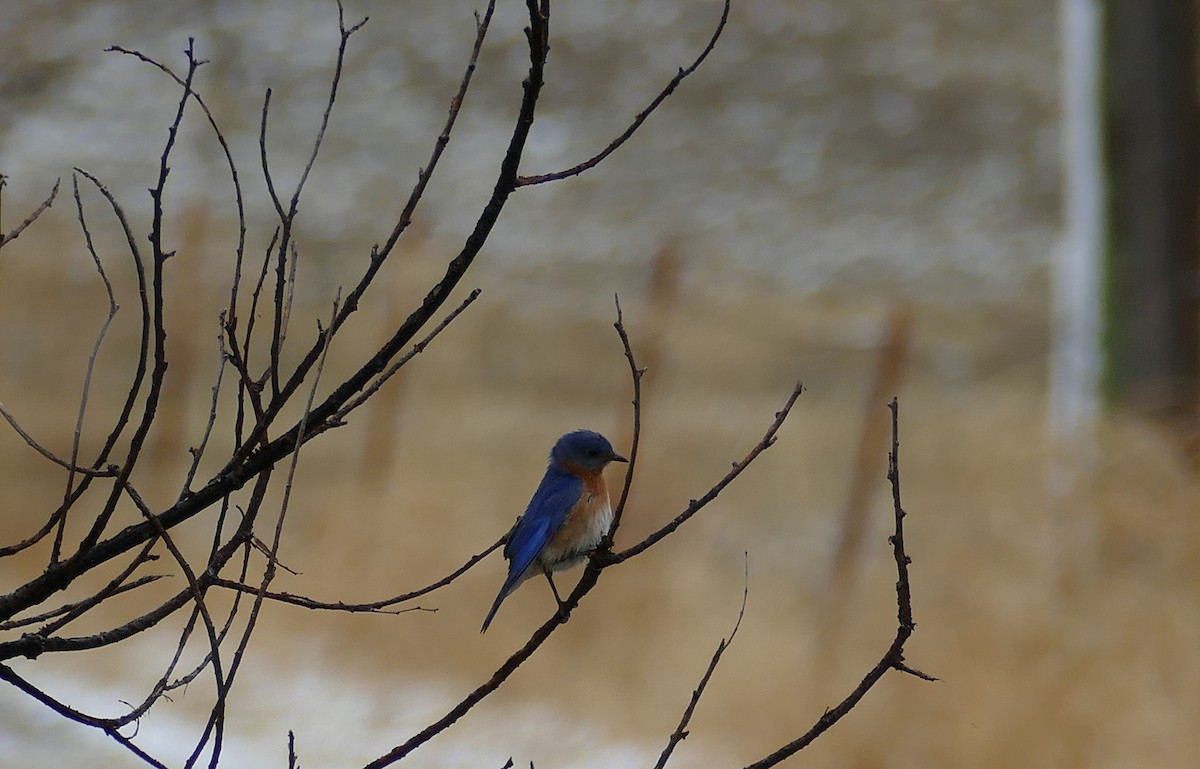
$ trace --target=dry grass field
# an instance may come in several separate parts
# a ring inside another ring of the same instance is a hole
[[[889,304],[881,296],[783,295],[773,290],[723,292],[690,273],[677,300],[651,307],[643,276],[618,276],[633,343],[655,360],[646,382],[643,457],[620,542],[631,543],[701,494],[758,439],[797,378],[808,386],[775,446],[709,508],[661,545],[608,574],[561,631],[492,698],[414,757],[418,766],[501,766],[507,756],[539,766],[643,766],[673,728],[711,653],[736,618],[749,553],[749,599],[744,624],[699,709],[677,765],[726,766],[749,762],[802,732],[853,686],[884,650],[894,631],[894,574],[887,547],[886,443],[871,447],[878,460],[866,544],[851,582],[834,591],[830,573]],[[1200,479],[1170,432],[1117,416],[1102,424],[1092,459],[1057,458],[1047,444],[1045,402],[1047,335],[1044,300],[1035,290],[1025,303],[912,307],[912,333],[901,386],[902,469],[918,629],[908,648],[911,664],[942,679],[934,684],[891,673],[854,713],[790,764],[853,767],[1189,767],[1195,760],[1194,726],[1200,719]],[[324,599],[371,600],[426,585],[493,541],[520,512],[542,471],[546,450],[560,432],[587,425],[627,442],[629,384],[608,301],[583,289],[606,281],[581,266],[536,276],[547,291],[490,280],[485,259],[473,278],[486,294],[364,412],[304,450],[284,538],[279,588]],[[234,711],[229,766],[283,765],[286,729],[295,727],[303,766],[354,766],[396,744],[486,677],[552,610],[545,586],[532,582],[507,602],[488,635],[477,629],[504,571],[497,555],[420,603],[437,613],[351,617],[269,606]],[[106,303],[72,239],[49,226],[6,249],[0,262],[0,401],[53,450],[68,450],[85,362]],[[216,363],[214,320],[223,295],[209,275],[181,256],[174,268],[193,271],[173,299],[183,331],[171,337],[175,382],[164,405],[167,428],[152,436],[153,469],[140,478],[149,499],[162,504],[178,490],[180,467],[203,419]],[[165,636],[101,658],[47,660],[16,667],[76,693],[110,713],[168,658],[173,640]],[[6,542],[26,536],[61,496],[64,477],[8,430],[0,435],[0,529]],[[36,704],[6,694],[12,755],[103,758],[103,766],[136,765],[76,725],[33,726]],[[330,360],[326,382],[368,349],[437,269],[433,245],[389,276],[390,300],[369,307]],[[98,364],[83,446],[92,447],[123,394],[133,355],[134,299],[128,294]],[[142,726],[149,745],[167,745],[205,700],[199,695],[164,704]],[[305,345],[328,304],[319,278],[294,311],[295,335]],[[5,586],[37,572],[45,553],[0,563]],[[78,630],[136,611],[133,598]]]

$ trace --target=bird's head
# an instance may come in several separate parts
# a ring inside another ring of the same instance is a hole
[[[628,462],[626,458],[616,453],[608,440],[597,432],[586,430],[577,430],[561,437],[556,443],[550,454],[550,460],[557,463],[576,466],[589,471],[600,470],[610,462]]]

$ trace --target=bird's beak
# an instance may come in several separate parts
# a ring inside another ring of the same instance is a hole
[[[624,463],[628,463],[628,459],[620,455],[614,453],[610,458],[610,461]]]

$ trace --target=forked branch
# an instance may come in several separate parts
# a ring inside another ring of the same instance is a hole
[[[764,769],[775,766],[806,747],[851,711],[874,685],[890,670],[897,670],[931,682],[938,679],[906,665],[904,657],[904,646],[916,627],[913,619],[908,568],[911,560],[905,549],[903,521],[906,515],[900,497],[899,450],[899,403],[894,397],[890,403],[892,436],[888,464],[888,475],[893,499],[894,531],[890,538],[897,572],[896,592],[898,625],[895,637],[879,661],[864,677],[857,687],[836,706],[825,712],[810,730],[761,759],[747,766],[746,769]]]

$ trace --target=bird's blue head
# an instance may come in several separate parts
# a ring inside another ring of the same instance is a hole
[[[556,463],[574,465],[588,471],[598,471],[611,462],[628,462],[626,458],[616,453],[608,440],[597,432],[586,430],[578,430],[562,436],[556,443],[550,454],[550,461]]]

